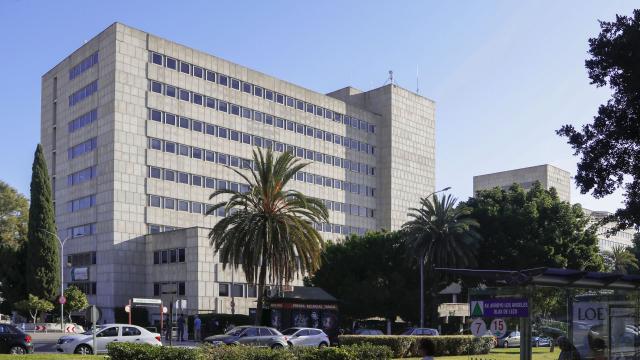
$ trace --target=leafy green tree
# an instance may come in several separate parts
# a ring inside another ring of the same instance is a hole
[[[590,58],[585,63],[591,83],[599,87],[608,86],[612,91],[612,96],[606,103],[601,105],[592,123],[584,125],[579,131],[572,125],[564,125],[556,133],[565,138],[580,158],[576,174],[574,178],[582,193],[591,192],[595,197],[600,198],[611,194],[619,188],[624,188],[625,208],[618,209],[614,215],[621,228],[640,226],[640,68],[638,64],[640,60],[640,10],[635,9],[632,16],[617,16],[614,22],[600,22],[601,32],[597,37],[589,39],[589,50]]]
[[[0,295],[4,300],[0,307],[0,312],[4,313],[8,313],[11,309],[12,304],[25,297],[24,260],[24,254],[27,238],[28,210],[29,204],[27,199],[13,188],[4,182],[0,181]]]
[[[608,271],[621,274],[627,274],[630,269],[637,271],[639,269],[638,260],[632,252],[627,248],[621,245],[614,245],[611,250],[604,251],[602,255],[603,256],[605,265]]]
[[[440,199],[437,194],[433,194],[431,199],[423,197],[420,201],[421,208],[411,208],[408,216],[412,219],[404,224],[402,229],[406,238],[408,249],[417,256],[420,272],[420,294],[421,298],[420,317],[420,326],[424,326],[424,265],[462,268],[476,265],[475,251],[480,237],[476,230],[479,226],[478,222],[471,217],[471,209],[463,204],[456,206],[457,199],[449,195],[443,195]]]
[[[320,264],[320,256],[323,243],[322,237],[312,224],[326,222],[328,218],[328,212],[322,201],[308,197],[295,190],[285,190],[289,181],[308,164],[301,162],[288,152],[276,157],[270,149],[265,154],[259,149],[253,153],[254,166],[249,175],[235,169],[230,168],[249,184],[249,192],[242,192],[229,189],[215,191],[209,199],[226,196],[228,198],[216,204],[209,210],[209,215],[219,208],[224,208],[226,216],[215,225],[209,235],[211,244],[219,255],[223,265],[232,264],[242,268],[249,283],[257,283],[258,291],[256,325],[261,323],[264,298],[264,288],[268,277],[271,283],[291,282],[298,275],[317,270]]]
[[[418,289],[417,262],[407,261],[407,249],[400,232],[369,232],[362,236],[352,235],[344,240],[327,245],[322,254],[322,266],[315,272],[310,280],[312,285],[321,287],[341,300],[340,312],[343,319],[354,320],[375,317],[382,317],[392,321],[398,316],[411,321],[417,319],[415,310],[418,305],[418,293],[414,290]]]
[[[67,314],[70,322],[72,321],[71,316],[72,312],[80,311],[86,309],[89,305],[88,299],[85,293],[81,291],[78,287],[74,285],[69,285],[64,291],[64,295],[66,299],[66,303],[64,305],[64,310]]]
[[[35,154],[32,170],[32,178],[30,188],[30,198],[31,202],[29,210],[28,235],[28,243],[26,251],[26,282],[28,293],[44,299],[53,299],[59,294],[60,284],[60,269],[58,243],[53,234],[57,234],[54,213],[52,191],[42,146],[38,144]]]
[[[505,190],[498,188],[478,192],[474,198],[470,198],[465,204],[472,208],[471,216],[480,223],[479,232],[483,239],[479,248],[479,267],[485,269],[503,269],[507,270],[546,267],[569,268],[583,270],[601,270],[603,266],[602,258],[599,254],[595,225],[590,224],[590,218],[584,214],[579,204],[572,205],[559,199],[555,189],[546,190],[536,182],[528,192],[516,184]]]
[[[38,313],[47,312],[53,310],[54,306],[52,303],[46,300],[38,298],[38,297],[32,294],[29,294],[27,299],[15,303],[14,307],[19,310],[27,312],[31,315],[34,325],[36,322]]]

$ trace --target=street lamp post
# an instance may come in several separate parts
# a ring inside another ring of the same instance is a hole
[[[64,246],[67,240],[71,238],[71,236],[68,236],[63,240],[56,234],[44,229],[39,229],[52,235],[56,238],[59,243],[60,247],[60,277],[61,275],[60,282],[61,280],[60,296],[64,296]],[[60,303],[61,310],[60,315],[61,313],[61,331],[64,332],[64,304]]]
[[[424,263],[431,250],[431,246],[433,245],[433,238],[432,238],[428,249],[425,253],[421,254],[421,257],[419,262],[420,272],[420,327],[423,328],[424,326]],[[447,191],[451,189],[451,187],[446,187],[442,189],[431,193],[425,198],[429,198],[434,195],[441,192]]]

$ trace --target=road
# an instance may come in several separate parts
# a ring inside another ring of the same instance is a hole
[[[56,347],[57,340],[64,335],[69,335],[71,334],[66,334],[51,332],[47,333],[39,332],[35,333],[29,332],[27,333],[32,337],[32,341],[36,353],[53,353],[57,352]],[[179,342],[173,341],[172,345],[176,347],[181,347],[196,346],[198,343],[191,341]],[[168,346],[168,342],[163,340],[164,346]]]

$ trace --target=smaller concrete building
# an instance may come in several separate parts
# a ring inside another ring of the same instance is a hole
[[[538,180],[545,189],[555,188],[560,199],[564,201],[570,202],[571,176],[569,172],[548,164],[541,165],[475,176],[473,177],[473,189],[474,195],[479,191],[499,187],[504,189],[508,188],[515,183],[520,184],[525,190],[529,190],[533,185]]]

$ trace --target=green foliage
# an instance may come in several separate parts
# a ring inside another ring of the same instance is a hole
[[[13,188],[4,182],[0,180],[0,296],[5,300],[0,306],[0,313],[8,313],[11,309],[12,304],[25,296],[24,260],[25,256],[25,246],[27,239],[28,213],[29,204],[27,199]]]
[[[507,190],[496,188],[478,192],[474,198],[470,198],[465,204],[473,209],[471,216],[480,223],[479,232],[483,239],[479,249],[480,267],[486,269],[525,269],[543,267],[569,268],[583,270],[601,270],[603,266],[602,259],[598,252],[596,229],[590,225],[590,218],[584,214],[579,204],[573,205],[559,200],[555,189],[547,190],[542,188],[538,182],[527,192],[520,186],[515,184]]]
[[[196,349],[154,346],[147,344],[119,343],[110,343],[107,348],[111,360],[128,360],[132,359],[139,360],[225,360],[390,360],[392,353],[387,347],[368,344],[362,344],[337,348],[298,348],[274,350],[266,348],[261,348],[241,346],[221,346],[217,347],[205,346]]]
[[[290,283],[298,274],[316,271],[320,264],[320,256],[323,240],[312,224],[327,222],[328,212],[322,201],[308,197],[296,190],[284,190],[296,173],[308,165],[287,152],[275,157],[270,148],[265,155],[259,148],[253,153],[254,167],[249,175],[234,168],[229,168],[249,183],[249,192],[242,192],[229,189],[216,191],[210,196],[210,200],[222,196],[227,199],[216,204],[209,210],[209,214],[213,213],[219,208],[224,208],[226,216],[215,224],[209,235],[211,243],[224,265],[231,264],[242,267],[248,283],[258,283],[258,291],[256,323],[261,323],[264,287],[268,276],[272,283]]]
[[[327,245],[322,256],[322,266],[310,279],[312,284],[324,289],[341,300],[340,310],[342,319],[359,319],[371,317],[380,317],[394,319],[399,315],[406,319],[415,319],[419,285],[418,280],[417,263],[406,258],[407,251],[399,232],[369,232],[362,236],[351,236],[343,241]]]
[[[420,350],[422,347],[421,342],[429,342],[433,343],[435,351],[435,356],[468,355],[474,355],[487,354],[491,349],[493,342],[492,337],[456,336],[406,336],[402,335],[390,336],[372,336],[350,335],[340,335],[339,339],[340,345],[372,344],[389,347],[395,358],[421,356]]]
[[[36,295],[29,294],[27,299],[18,302],[13,305],[18,310],[29,313],[33,319],[34,324],[37,318],[38,313],[44,312],[48,312],[54,309],[54,305],[50,302],[46,300],[38,298]]]
[[[35,153],[32,171],[32,178],[30,188],[30,198],[31,202],[29,211],[28,234],[28,245],[26,249],[26,283],[28,292],[44,299],[54,299],[60,290],[60,269],[58,243],[54,235],[57,233],[56,229],[51,186],[42,147],[39,143]]]
[[[622,274],[627,274],[629,270],[633,270],[637,271],[639,269],[638,260],[635,256],[629,249],[621,245],[617,245],[613,246],[611,250],[604,251],[602,254],[605,264],[607,270],[611,272]]]
[[[612,96],[606,103],[601,105],[592,123],[584,125],[579,131],[571,125],[565,125],[556,133],[567,138],[569,143],[580,158],[574,178],[582,193],[590,192],[597,198],[609,195],[620,188],[624,189],[624,207],[616,211],[615,216],[621,227],[640,226],[640,69],[638,65],[638,52],[640,48],[640,10],[635,9],[632,16],[616,16],[616,20],[612,22],[600,21],[601,32],[597,37],[589,39],[589,51],[590,57],[585,63],[591,83],[599,87],[608,86],[612,91]]]
[[[71,312],[80,311],[85,309],[90,306],[86,294],[80,290],[77,286],[71,285],[64,290],[64,295],[66,299],[66,303],[64,305],[64,309],[67,313],[71,322]]]
[[[155,346],[148,344],[124,343],[108,343],[107,350],[111,360],[190,360],[197,360],[202,359],[200,356],[200,351],[196,349],[173,347]]]

